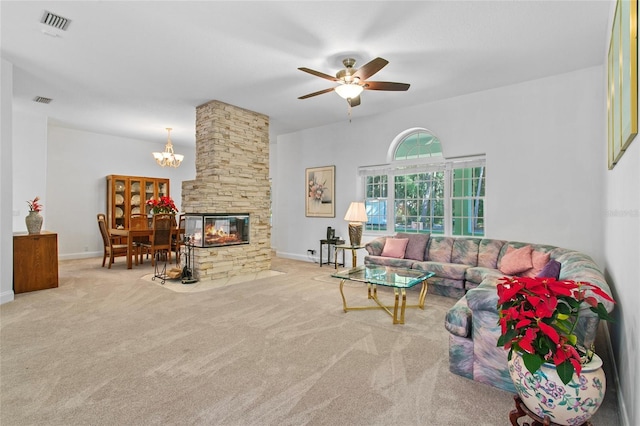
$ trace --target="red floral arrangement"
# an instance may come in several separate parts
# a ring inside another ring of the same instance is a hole
[[[603,304],[591,295],[587,295],[588,290],[606,300],[614,302],[612,298],[598,287],[590,283],[567,280],[558,280],[551,278],[503,277],[497,285],[499,322],[502,332],[497,344],[509,350],[509,360],[514,350],[522,354],[523,361],[529,372],[534,373],[546,362],[555,364],[560,379],[566,384],[572,379],[574,372],[579,375],[582,369],[582,356],[592,357],[592,352],[579,353],[577,337],[574,333],[579,317],[582,303],[587,303],[592,311],[602,320],[612,320]]]
[[[38,212],[40,212],[41,211],[43,206],[37,202],[41,199],[39,199],[39,196],[37,196],[32,200],[27,201],[27,203],[29,206],[29,211]]]
[[[178,212],[178,210],[175,205],[173,200],[167,196],[161,196],[159,200],[154,199],[150,199],[145,203],[151,207],[153,214],[165,213],[174,214]]]

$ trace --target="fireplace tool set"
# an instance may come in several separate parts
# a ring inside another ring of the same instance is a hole
[[[184,249],[181,254],[184,256],[184,265],[182,270],[181,279],[182,284],[192,284],[198,282],[193,275],[193,236],[189,235],[190,236],[185,235],[184,240]]]

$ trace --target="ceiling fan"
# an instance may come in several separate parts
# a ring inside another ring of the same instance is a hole
[[[347,100],[350,107],[354,107],[360,105],[361,101],[360,96],[363,90],[400,91],[405,91],[409,89],[410,85],[405,83],[374,81],[367,81],[367,79],[379,71],[388,64],[388,60],[378,57],[369,62],[358,69],[354,68],[356,60],[352,58],[347,58],[342,61],[345,67],[337,73],[335,77],[318,71],[303,67],[297,69],[325,79],[338,83],[338,86],[311,93],[300,97],[297,99],[305,99],[322,94],[334,91],[340,96]]]

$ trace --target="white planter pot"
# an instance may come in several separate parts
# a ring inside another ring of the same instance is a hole
[[[545,363],[533,375],[528,371],[520,355],[514,352],[512,358],[508,363],[510,375],[521,399],[528,409],[543,419],[547,414],[552,422],[562,425],[581,425],[593,416],[603,401],[606,388],[606,381],[601,358],[595,355],[589,363],[583,365],[582,371],[579,377],[574,373],[571,381],[566,385],[561,381],[553,364]]]

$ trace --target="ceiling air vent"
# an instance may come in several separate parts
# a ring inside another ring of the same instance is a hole
[[[45,10],[40,22],[55,28],[66,31],[71,21],[68,19],[52,13]]]
[[[36,96],[33,100],[33,101],[39,103],[48,104],[53,100],[50,98],[42,97],[40,96]]]

